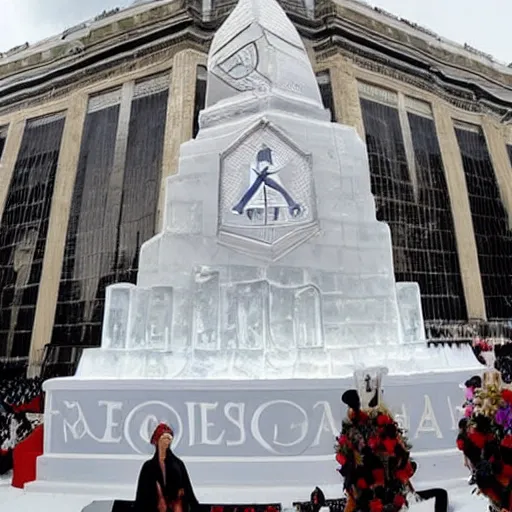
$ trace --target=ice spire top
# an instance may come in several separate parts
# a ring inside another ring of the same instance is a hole
[[[272,94],[294,98],[303,102],[316,104],[321,107],[321,98],[315,75],[303,43],[296,29],[276,0],[240,0],[235,8],[214,36],[208,58],[208,81],[206,107],[211,107],[219,102],[244,93],[252,92],[260,96]]]

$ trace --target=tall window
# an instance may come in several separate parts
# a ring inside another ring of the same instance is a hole
[[[204,109],[205,105],[206,97],[207,75],[207,71],[206,67],[202,66],[197,66],[196,83],[194,109],[193,132],[193,138],[196,137],[199,130],[199,117],[200,111]]]
[[[328,70],[316,73],[317,82],[319,87],[322,100],[324,107],[330,111],[331,115],[331,121],[334,122],[336,121],[336,115],[334,107],[334,103],[332,87],[331,83],[330,72]]]
[[[4,149],[7,136],[7,132],[8,128],[7,126],[0,126],[0,159],[2,158],[3,152]]]
[[[207,77],[207,69],[203,66],[197,66],[196,83],[195,99],[194,108],[193,133],[194,138],[196,137],[199,130],[199,112],[204,109],[206,97]],[[330,110],[331,116],[331,121],[336,122],[336,115],[334,107],[334,103],[333,94],[330,76],[330,72],[328,70],[317,73],[316,76],[320,91],[324,107]]]
[[[376,202],[377,218],[389,224],[392,236],[395,276],[397,281],[413,281],[419,283],[425,319],[446,321],[466,319],[467,315],[461,279],[449,196],[434,122],[429,104],[360,82],[359,88],[369,159],[372,189]]]
[[[64,124],[64,113],[27,121],[9,189],[0,227],[0,355],[11,357],[24,357],[28,356],[40,282],[54,185]]]
[[[136,282],[140,246],[154,234],[160,181],[168,94],[169,73],[139,82],[126,83],[123,87],[90,98],[82,139],[67,236],[52,342],[59,344],[96,344],[100,342],[105,292],[106,286],[119,281]]]
[[[479,263],[488,319],[512,319],[512,234],[508,225],[508,216],[500,198],[500,193],[488,151],[484,134],[479,126],[456,122],[455,130],[463,162],[478,253]]]

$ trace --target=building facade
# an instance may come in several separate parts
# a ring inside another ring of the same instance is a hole
[[[160,230],[165,178],[176,172],[180,145],[197,134],[206,91],[206,55],[212,36],[233,7],[233,1],[160,0],[135,3],[131,8],[104,13],[38,45],[14,48],[0,57],[0,358],[27,358],[35,368],[48,344],[58,347],[55,358],[76,359],[78,348],[100,343],[105,287],[117,281],[136,281],[140,245]],[[512,311],[512,69],[467,46],[457,46],[418,26],[352,0],[286,1],[281,2],[302,36],[314,66],[325,107],[331,110],[332,120],[353,126],[366,142],[378,219],[388,222],[392,233],[396,280],[419,282],[429,338],[458,340],[479,333],[506,332]]]

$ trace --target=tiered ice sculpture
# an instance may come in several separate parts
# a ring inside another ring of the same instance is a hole
[[[198,137],[181,146],[178,175],[168,178],[164,230],[142,246],[137,286],[121,283],[108,287],[101,348],[85,352],[77,375],[84,377],[252,378],[326,377],[347,375],[358,359],[372,357],[388,364],[389,354],[403,362],[403,344],[425,341],[418,285],[407,283],[395,284],[389,226],[376,220],[365,147],[353,128],[330,122],[329,113],[323,108],[320,93],[310,61],[297,31],[275,0],[242,0],[215,36],[209,53],[207,101]]]

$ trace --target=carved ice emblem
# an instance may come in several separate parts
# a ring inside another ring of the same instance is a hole
[[[255,71],[258,63],[258,54],[256,45],[253,43],[242,48],[232,55],[228,57],[218,65],[220,69],[234,81],[242,80]]]
[[[279,220],[281,210],[285,207],[288,211],[290,216],[295,217],[299,216],[302,210],[300,205],[295,201],[282,184],[280,178],[277,174],[281,169],[273,165],[272,149],[264,147],[257,152],[255,164],[251,166],[250,173],[250,178],[251,184],[241,199],[233,208],[233,213],[238,214],[246,213],[247,217],[251,220],[258,218],[261,223],[266,224],[269,222],[269,212],[271,220],[275,221]]]
[[[275,261],[313,235],[317,229],[314,191],[310,156],[304,152],[286,135],[266,120],[262,120],[252,127],[221,155],[221,164],[219,214],[219,241],[240,251]]]

